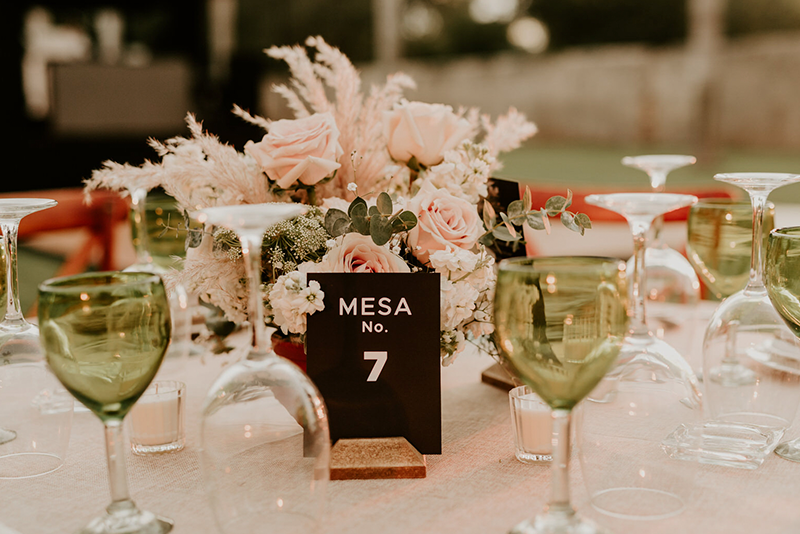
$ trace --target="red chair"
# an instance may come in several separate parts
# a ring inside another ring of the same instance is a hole
[[[113,269],[114,231],[115,224],[127,221],[129,209],[128,201],[123,199],[115,192],[100,190],[91,192],[91,205],[85,205],[84,193],[81,188],[62,189],[7,193],[0,194],[0,198],[49,198],[59,202],[56,207],[31,214],[22,219],[19,230],[19,237],[21,241],[35,234],[60,230],[86,228],[90,236],[83,244],[68,256],[56,275],[61,276],[85,272],[98,252],[100,258],[97,268],[101,270],[109,270]]]

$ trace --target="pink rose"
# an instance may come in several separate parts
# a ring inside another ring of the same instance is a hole
[[[314,266],[313,270],[318,272],[377,273],[410,272],[410,268],[403,259],[390,251],[387,247],[376,245],[371,237],[352,232],[344,235],[342,241],[331,249],[322,261]]]
[[[427,182],[418,193],[409,202],[408,209],[418,217],[418,223],[408,234],[407,243],[415,256],[422,262],[427,264],[431,253],[438,250],[445,250],[449,248],[458,248],[470,250],[475,246],[482,233],[482,223],[475,206],[467,201],[453,195],[444,189],[437,189]]]
[[[326,112],[295,120],[278,120],[270,124],[269,131],[259,143],[248,141],[244,148],[246,153],[255,159],[265,174],[281,188],[287,188],[298,181],[306,185],[313,185],[330,175],[341,166],[337,161],[344,151],[339,143],[339,131],[331,114]]]
[[[443,161],[444,153],[454,148],[471,134],[472,128],[467,120],[455,114],[450,106],[445,105],[403,101],[391,111],[384,112],[384,132],[387,139],[387,147],[391,157],[397,161],[407,162],[414,156],[420,164],[430,167]]]

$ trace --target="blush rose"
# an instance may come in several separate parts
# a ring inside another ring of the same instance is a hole
[[[413,253],[420,261],[427,264],[431,253],[440,250],[455,248],[470,250],[475,246],[482,233],[482,223],[475,206],[467,201],[453,195],[444,189],[437,189],[427,182],[413,199],[409,201],[408,209],[417,216],[418,223],[408,234],[407,242]]]
[[[341,166],[338,162],[339,157],[344,153],[339,141],[340,134],[332,114],[325,112],[294,120],[279,120],[271,123],[267,134],[258,142],[248,141],[244,148],[245,152],[256,160],[263,172],[281,188],[287,188],[299,181],[306,185],[314,185],[330,175]]]
[[[421,164],[428,167],[441,163],[445,152],[454,148],[471,134],[472,128],[467,120],[455,114],[450,106],[445,105],[403,101],[391,111],[384,112],[383,119],[388,151],[394,160],[407,163],[413,156]]]
[[[352,232],[344,235],[340,242],[331,249],[320,263],[311,265],[312,270],[319,272],[370,273],[403,273],[410,272],[410,268],[403,259],[390,251],[387,247],[376,245],[371,237]]]

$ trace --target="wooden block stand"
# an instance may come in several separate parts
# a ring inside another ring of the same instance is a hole
[[[405,438],[399,437],[389,438],[353,439],[339,439],[331,450],[330,475],[331,480],[426,478],[426,462],[424,456],[417,451]]]

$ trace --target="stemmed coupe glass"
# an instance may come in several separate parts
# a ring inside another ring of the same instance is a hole
[[[210,388],[203,405],[201,433],[202,441],[202,470],[207,492],[217,524],[223,533],[303,533],[313,531],[321,517],[329,475],[330,438],[326,408],[318,391],[309,378],[294,364],[271,351],[265,328],[261,273],[262,238],[269,226],[304,213],[304,206],[289,203],[213,207],[201,210],[195,218],[200,222],[236,231],[241,242],[249,293],[248,314],[252,332],[251,347],[246,358],[226,368]]]
[[[550,502],[541,514],[516,526],[511,532],[515,534],[588,534],[603,532],[599,527],[577,515],[571,505],[569,488],[570,422],[573,407],[591,391],[617,359],[627,324],[626,308],[627,294],[624,261],[607,258],[579,257],[558,257],[554,258],[514,258],[500,262],[494,305],[495,334],[502,353],[521,379],[553,408],[553,454]]]
[[[112,501],[105,514],[93,520],[79,534],[160,534],[172,530],[172,521],[156,517],[153,513],[139,510],[129,496],[125,463],[126,443],[123,438],[123,419],[149,385],[158,370],[170,340],[170,310],[165,289],[159,276],[150,273],[108,272],[86,274],[48,280],[40,284],[38,311],[42,345],[51,369],[68,391],[102,420],[105,428],[106,448]]]
[[[654,331],[662,333],[676,326],[684,328],[681,339],[675,339],[674,343],[681,343],[680,350],[689,350],[688,343],[683,343],[682,339],[692,340],[692,333],[686,331],[693,328],[692,306],[696,305],[700,298],[700,283],[692,266],[682,254],[668,246],[662,239],[663,216],[659,216],[653,221],[651,228],[653,237],[646,249],[645,258],[646,272],[646,286],[643,292],[649,302],[649,317]],[[677,169],[696,163],[696,157],[687,155],[658,154],[622,158],[623,165],[644,171],[649,177],[652,191],[658,193],[664,192],[668,174]],[[628,270],[633,271],[633,256],[628,263]]]
[[[769,235],[766,255],[765,270],[765,285],[771,301],[780,315],[795,335],[800,337],[800,227],[791,227],[775,229]],[[800,438],[779,444],[775,449],[776,454],[791,461],[800,462]],[[800,358],[800,354],[796,354],[794,358]]]
[[[57,205],[55,200],[35,198],[17,198],[13,199],[0,199],[0,228],[2,228],[5,263],[6,310],[0,329],[0,478],[25,478],[51,472],[63,464],[68,446],[72,417],[72,400],[63,390],[47,368],[39,341],[39,328],[24,319],[19,300],[17,264],[17,235],[21,219],[28,215]]]
[[[745,288],[724,300],[711,317],[704,337],[703,352],[704,381],[706,386],[705,401],[709,414],[713,419],[738,424],[751,425],[764,430],[765,444],[769,447],[770,435],[774,435],[776,441],[793,420],[800,400],[800,361],[797,356],[800,345],[771,303],[763,279],[763,242],[762,237],[763,217],[769,193],[778,187],[800,181],[800,175],[773,173],[733,173],[715,175],[716,180],[741,187],[749,193],[753,207],[752,249],[749,280]]]
[[[632,519],[650,519],[668,517],[682,512],[690,498],[697,467],[687,462],[682,462],[665,452],[663,441],[685,423],[693,423],[700,418],[700,396],[697,379],[689,364],[673,347],[653,334],[646,323],[646,245],[648,230],[656,217],[696,202],[695,196],[663,193],[621,193],[586,196],[586,202],[619,213],[627,219],[633,235],[634,247],[633,271],[629,273],[631,288],[631,321],[616,363],[581,406],[582,424],[578,426],[581,440],[581,460],[585,481],[594,507],[607,515]]]

